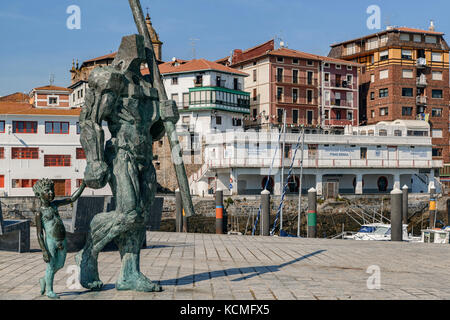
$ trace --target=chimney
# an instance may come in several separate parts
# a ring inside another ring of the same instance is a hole
[[[430,22],[429,31],[435,31],[435,27],[434,22],[432,19]]]

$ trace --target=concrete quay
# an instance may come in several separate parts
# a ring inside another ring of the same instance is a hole
[[[99,259],[100,277],[105,284],[104,291],[90,292],[75,285],[74,253],[68,253],[65,267],[56,274],[54,289],[61,299],[116,300],[128,299],[201,300],[322,300],[385,299],[389,300],[408,299],[419,299],[444,300],[450,299],[450,287],[446,280],[450,278],[450,247],[446,245],[363,241],[271,237],[158,232],[147,232],[147,248],[141,251],[141,271],[152,280],[160,283],[165,291],[156,293],[121,292],[116,290],[114,284],[120,270],[120,257],[118,252],[101,252]],[[32,227],[32,252],[22,254],[0,251],[0,299],[25,300],[48,299],[44,296],[40,296],[38,279],[43,276],[46,267],[36,241],[35,231]]]

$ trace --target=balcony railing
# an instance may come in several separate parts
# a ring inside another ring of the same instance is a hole
[[[426,160],[404,159],[400,160],[380,159],[321,159],[309,156],[307,151],[305,151],[303,164],[304,168],[387,168],[435,168],[442,167],[442,160]],[[210,168],[219,168],[242,167],[250,168],[253,167],[257,168],[270,167],[272,162],[271,158],[254,156],[256,157],[235,158],[225,159],[211,159],[207,161],[207,166]],[[293,165],[294,168],[300,168],[301,164],[301,151],[299,151],[296,156]],[[274,168],[281,168],[281,158],[278,156],[274,163]],[[285,167],[289,167],[290,163],[285,163]]]
[[[325,120],[325,125],[332,126],[343,127],[347,125],[351,125],[353,124],[353,120],[349,119],[327,119],[329,120]]]
[[[273,78],[273,81],[277,83],[290,84],[309,85],[313,86],[317,86],[319,84],[318,83],[317,79],[305,77],[297,77],[281,75],[276,74]]]
[[[330,79],[332,80],[326,81],[324,83],[326,87],[342,88],[353,89],[353,87],[354,87],[352,82],[349,82],[345,80],[343,81],[338,81],[334,79]]]
[[[427,96],[417,96],[416,99],[416,104],[419,105],[423,105],[427,104]]]
[[[418,58],[416,61],[416,67],[419,68],[423,68],[427,67],[427,62],[425,58]]]
[[[330,103],[332,107],[353,107],[353,101],[349,100],[336,99],[332,99]]]
[[[416,79],[416,83],[417,87],[425,87],[427,86],[427,82],[426,77],[424,77],[420,76],[422,77],[417,77]]]

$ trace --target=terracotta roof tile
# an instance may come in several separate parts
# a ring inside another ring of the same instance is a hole
[[[98,57],[87,60],[83,62],[83,64],[86,63],[91,62],[98,61],[106,59],[114,59],[117,53],[118,52],[114,52],[112,53]]]
[[[27,103],[7,102],[0,102],[0,114],[2,115],[6,114],[15,115],[56,115],[75,116],[79,116],[80,112],[81,112],[81,108],[69,109],[45,108],[36,108],[31,105]]]
[[[6,96],[0,97],[0,102],[29,102],[30,98],[28,95],[20,92],[17,92]]]
[[[49,85],[47,86],[39,87],[32,89],[35,90],[40,90],[57,91],[65,91],[70,92],[73,90],[64,87],[52,86],[54,85]]]
[[[170,62],[162,63],[159,67],[161,74],[183,73],[187,72],[196,71],[211,70],[225,72],[244,76],[248,76],[248,74],[232,68],[225,66],[221,64],[204,59],[194,59],[196,60],[191,60],[182,64],[175,66]]]

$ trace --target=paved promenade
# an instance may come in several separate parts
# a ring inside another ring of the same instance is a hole
[[[275,300],[313,299],[450,299],[450,246],[443,245],[339,240],[285,238],[151,232],[147,236],[147,248],[142,250],[141,269],[151,280],[159,282],[164,288],[164,292],[154,293],[120,292],[115,290],[114,283],[119,273],[120,259],[118,252],[105,252],[100,254],[99,263],[100,276],[106,287],[100,292],[90,292],[83,289],[70,288],[67,284],[70,277],[75,278],[70,272],[70,265],[75,265],[73,252],[68,254],[65,267],[55,276],[55,292],[61,295],[61,299],[199,299]],[[39,295],[38,279],[44,274],[45,266],[35,238],[35,230],[32,229],[32,248],[34,252],[23,254],[0,251],[0,299],[48,299]],[[368,266],[379,266],[380,274],[380,289],[368,289],[367,281],[371,274],[367,272]]]

